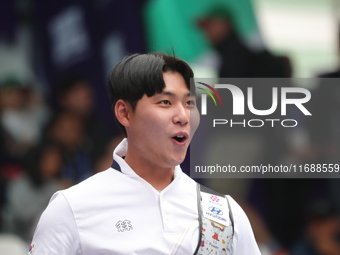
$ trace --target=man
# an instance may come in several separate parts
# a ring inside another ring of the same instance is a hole
[[[188,146],[199,123],[199,115],[195,103],[195,95],[190,90],[190,78],[194,78],[191,68],[183,61],[177,58],[158,53],[128,56],[114,68],[109,80],[109,91],[115,117],[127,138],[122,141],[115,150],[113,167],[106,170],[71,188],[56,193],[39,221],[30,250],[31,254],[78,254],[136,254],[140,255],[163,254],[189,255],[194,254],[208,254],[219,249],[217,245],[222,244],[222,240],[231,241],[231,255],[255,255],[259,253],[248,219],[237,203],[229,197],[230,206],[234,222],[233,235],[224,236],[221,234],[219,243],[208,243],[207,238],[214,235],[213,231],[206,231],[209,227],[206,221],[200,221],[200,192],[197,192],[197,184],[183,173],[179,165],[184,160]],[[203,231],[205,236],[204,248],[201,243]]]

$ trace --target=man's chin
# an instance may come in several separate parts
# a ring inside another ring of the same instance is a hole
[[[185,155],[180,157],[179,157],[174,160],[174,162],[175,166],[179,165],[183,163],[185,159]]]

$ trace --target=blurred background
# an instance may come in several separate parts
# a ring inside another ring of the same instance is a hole
[[[113,120],[107,89],[108,76],[113,67],[125,56],[132,53],[161,52],[173,54],[185,60],[194,68],[195,76],[200,78],[231,77],[312,78],[321,77],[340,78],[339,62],[340,36],[340,0],[111,0],[61,0],[57,1],[29,0],[0,0],[0,254],[26,254],[38,219],[53,193],[57,190],[69,187],[100,171],[107,169],[111,164],[113,150],[122,137]],[[232,180],[198,181],[222,192],[231,194],[244,208],[250,219],[263,254],[330,255],[340,255],[340,223],[338,217],[340,206],[340,184],[338,179],[268,179],[264,180]],[[291,114],[301,119],[299,127],[289,134],[275,129],[266,134],[230,133],[230,147],[237,146],[240,140],[247,140],[242,159],[250,163],[261,160],[275,164],[284,158],[290,162],[299,163],[339,163],[340,152],[340,90],[335,86],[322,86],[317,83],[304,84],[312,93],[311,111],[313,115],[313,121]]]

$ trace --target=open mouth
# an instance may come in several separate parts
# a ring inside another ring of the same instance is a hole
[[[176,136],[172,137],[173,139],[179,142],[182,142],[186,140],[186,137],[181,135]]]

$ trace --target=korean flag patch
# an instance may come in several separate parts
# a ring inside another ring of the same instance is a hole
[[[35,250],[35,245],[36,247],[35,243],[32,243],[29,248],[28,253],[28,255],[33,255]]]

